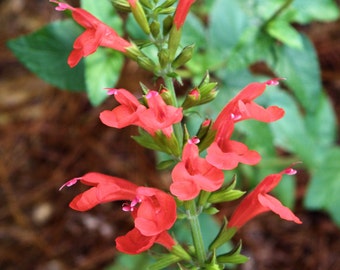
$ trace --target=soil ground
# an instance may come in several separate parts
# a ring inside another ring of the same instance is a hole
[[[152,153],[131,142],[130,135],[135,133],[133,127],[116,131],[101,124],[97,116],[102,110],[112,108],[113,104],[111,100],[96,108],[91,107],[84,95],[61,91],[52,87],[36,77],[20,64],[5,46],[6,40],[28,33],[55,19],[59,16],[47,1],[1,0],[0,5],[0,21],[2,28],[0,35],[0,177],[0,269],[13,270],[22,269],[33,270],[103,269],[113,261],[116,253],[113,239],[129,230],[131,223],[120,210],[120,204],[108,204],[99,206],[90,212],[80,213],[70,210],[67,205],[70,200],[84,188],[80,185],[59,193],[58,188],[68,179],[81,175],[91,170],[131,179],[136,183],[160,186],[159,175],[154,170],[154,159]],[[278,270],[340,270],[340,230],[325,213],[307,211],[301,207],[301,201],[308,178],[300,177],[298,185],[296,214],[305,222],[299,226],[281,220],[273,214],[263,215],[248,223],[238,234],[243,240],[244,253],[253,259],[239,269]],[[314,24],[305,30],[315,44],[321,63],[324,87],[331,97],[340,120],[340,21],[328,24]],[[127,89],[135,88],[132,81],[138,82],[134,74],[146,75],[128,66],[120,83]],[[222,211],[230,214],[230,210],[226,205]]]

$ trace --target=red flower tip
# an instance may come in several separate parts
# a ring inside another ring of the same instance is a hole
[[[196,1],[194,0],[179,0],[174,17],[174,25],[176,26],[177,30],[181,28],[189,12],[191,5]]]
[[[195,137],[192,138],[188,140],[188,143],[191,144],[197,144],[201,141],[200,140],[199,138],[195,136]]]
[[[107,95],[116,95],[117,94],[119,89],[113,88],[105,88],[107,91]]]
[[[68,4],[64,3],[60,3],[59,1],[55,0],[51,0],[48,2],[52,2],[57,4],[59,5],[55,7],[55,10],[60,11],[64,11],[71,8],[70,7]]]
[[[78,177],[76,178],[74,178],[68,181],[59,188],[59,192],[61,190],[66,186],[66,187],[70,187],[74,185],[80,180],[82,179]]]
[[[132,8],[135,8],[136,6],[136,4],[137,0],[128,0],[128,1]]]
[[[202,124],[203,127],[206,127],[210,125],[211,121],[211,119],[208,119],[204,120],[204,122]]]
[[[154,91],[153,90],[149,91],[146,95],[146,98],[149,99],[151,98],[159,95],[157,91]]]
[[[274,85],[274,86],[279,84],[279,81],[282,80],[287,80],[284,78],[275,78],[271,79],[265,82],[265,84],[269,86]]]
[[[284,174],[291,175],[295,175],[297,172],[298,171],[292,168],[286,168],[283,172]]]
[[[195,100],[199,100],[200,96],[200,94],[198,90],[199,89],[194,88],[196,89],[192,89],[189,93],[189,95],[193,97]]]

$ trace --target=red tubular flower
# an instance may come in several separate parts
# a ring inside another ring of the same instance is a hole
[[[105,125],[116,128],[122,128],[130,125],[134,125],[141,126],[141,123],[138,116],[140,112],[146,110],[146,107],[141,104],[135,96],[128,91],[124,89],[109,89],[113,94],[115,98],[121,105],[115,107],[112,111],[106,110],[100,113],[100,119]]]
[[[284,110],[276,106],[272,106],[265,108],[255,103],[253,100],[262,94],[268,85],[278,84],[278,79],[273,79],[264,83],[252,83],[247,86],[235,97],[227,104],[218,116],[212,128],[217,131],[215,140],[207,150],[207,161],[218,168],[228,170],[235,169],[238,165],[238,163],[242,163],[250,165],[255,165],[260,161],[261,157],[256,151],[249,150],[247,146],[239,142],[230,140],[236,122],[248,119],[253,119],[264,122],[272,122],[282,118],[284,114]]]
[[[214,130],[218,130],[227,123],[227,125],[232,125],[228,128],[233,128],[233,123],[248,119],[252,119],[257,120],[263,122],[272,122],[278,120],[284,116],[284,110],[276,106],[269,106],[268,108],[264,108],[252,101],[261,95],[262,95],[265,90],[267,85],[277,85],[279,79],[273,79],[266,82],[262,83],[255,82],[248,85],[240,91],[240,93],[233,98],[224,108],[218,116],[213,126]]]
[[[272,211],[277,214],[283,219],[294,222],[300,224],[302,223],[300,219],[292,213],[290,209],[282,205],[280,201],[268,194],[272,190],[278,185],[282,178],[282,175],[285,174],[292,175],[296,173],[295,169],[289,168],[279,173],[267,176],[254,190],[245,197],[236,209],[232,215],[228,225],[229,228],[233,227],[240,228],[247,222],[256,216],[260,214],[271,210]]]
[[[173,182],[170,187],[170,191],[181,200],[189,200],[193,199],[198,196],[199,192],[203,190],[211,192],[216,190],[220,188],[223,184],[224,176],[223,172],[210,164],[203,158],[199,157],[199,150],[196,144],[199,142],[198,138],[195,138],[188,141],[183,150],[182,161],[177,164],[174,168],[172,172],[172,178]]]
[[[161,130],[169,138],[173,132],[172,125],[181,121],[183,117],[182,108],[177,108],[171,105],[167,105],[157,91],[149,91],[146,97],[148,105],[148,109],[143,111],[139,115],[139,119],[141,123],[141,127],[145,129],[149,133],[153,136],[155,132]]]
[[[167,231],[172,227],[176,220],[176,203],[172,196],[158,189],[145,187],[140,187],[123,179],[93,172],[88,173],[81,177],[70,180],[61,187],[74,185],[78,181],[93,187],[88,190],[76,196],[70,203],[70,207],[79,211],[85,211],[90,209],[99,204],[119,200],[131,201],[131,203],[123,203],[123,210],[131,212],[135,222],[135,228],[129,232],[125,236],[121,236],[116,239],[117,249],[124,253],[135,254],[142,252],[150,248],[155,243],[159,243],[170,250],[175,243]]]
[[[72,16],[74,20],[86,29],[75,41],[73,45],[73,49],[71,53],[68,58],[68,63],[70,67],[74,67],[78,64],[82,57],[85,57],[95,52],[99,46],[110,48],[125,53],[127,48],[132,46],[132,44],[118,35],[113,29],[99,20],[91,14],[85,10],[80,8],[75,8],[65,3],[62,3],[56,0],[49,0],[59,5],[55,9],[59,11],[69,10],[72,12]]]
[[[174,18],[174,24],[178,30],[181,28],[184,23],[191,6],[195,1],[196,0],[179,0],[175,13]]]

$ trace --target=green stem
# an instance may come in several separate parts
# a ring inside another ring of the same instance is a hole
[[[172,104],[173,106],[178,107],[176,94],[175,91],[173,83],[173,79],[172,78],[165,75],[164,78],[164,82],[167,89],[168,90],[170,91]]]
[[[206,255],[205,251],[204,246],[200,224],[198,219],[198,215],[195,202],[196,201],[192,200],[184,203],[187,212],[188,218],[190,224],[193,241],[194,246],[199,265],[202,266],[204,265],[206,259]]]

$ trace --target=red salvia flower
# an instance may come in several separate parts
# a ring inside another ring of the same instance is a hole
[[[148,109],[143,111],[139,115],[139,119],[141,123],[141,127],[147,131],[152,135],[154,135],[156,131],[162,131],[169,138],[173,132],[172,125],[181,121],[183,117],[182,108],[177,108],[171,105],[167,105],[157,91],[149,91],[145,96],[147,101]]]
[[[74,67],[78,64],[82,57],[85,57],[95,52],[99,46],[110,48],[125,53],[127,48],[132,46],[132,44],[118,35],[115,30],[110,27],[99,20],[94,16],[85,10],[80,8],[75,8],[65,3],[62,3],[56,0],[49,0],[59,5],[55,9],[59,11],[69,10],[72,12],[72,16],[74,20],[86,29],[75,41],[73,45],[73,49],[71,53],[68,58],[68,63],[70,67]]]
[[[130,203],[124,203],[122,209],[131,212],[134,219],[135,228],[124,236],[121,236],[116,239],[117,249],[124,253],[135,254],[142,252],[150,248],[155,243],[159,243],[170,250],[175,243],[167,231],[171,228],[176,220],[176,203],[172,196],[158,189],[145,187],[140,187],[126,180],[98,173],[90,172],[81,177],[70,180],[61,187],[74,185],[78,181],[93,187],[77,196],[70,203],[71,208],[78,211],[85,211],[90,209],[99,204],[119,200],[130,201]]]
[[[274,85],[278,84],[278,79],[273,79],[263,83],[252,83],[247,86],[235,97],[227,104],[218,116],[212,128],[217,131],[215,140],[207,150],[207,161],[218,168],[228,170],[235,169],[238,165],[238,163],[242,163],[250,165],[255,165],[260,161],[261,157],[256,151],[249,150],[247,146],[237,141],[230,140],[236,122],[248,119],[253,119],[264,122],[272,122],[282,118],[284,114],[284,110],[276,106],[272,106],[265,108],[255,103],[253,100],[262,94],[266,88],[267,85]]]
[[[170,191],[181,200],[190,200],[194,198],[198,195],[201,190],[212,192],[218,189],[222,186],[224,180],[224,176],[223,172],[207,162],[205,159],[199,156],[199,150],[196,144],[199,142],[198,138],[193,138],[188,141],[183,150],[182,161],[177,164],[174,168],[172,172],[172,178],[173,182],[170,187]]]
[[[219,130],[224,124],[231,125],[229,128],[233,129],[233,124],[240,121],[248,119],[252,119],[257,120],[263,122],[271,122],[276,121],[283,117],[284,113],[284,110],[276,106],[269,106],[268,108],[264,108],[253,101],[258,97],[263,94],[265,90],[267,85],[277,85],[279,79],[273,79],[266,82],[262,83],[255,82],[248,85],[240,91],[240,93],[233,98],[224,108],[218,116],[213,126],[214,130]]]
[[[300,224],[302,223],[300,219],[292,213],[290,209],[282,205],[280,201],[267,193],[272,190],[278,185],[282,178],[282,175],[285,174],[292,175],[296,173],[295,169],[289,168],[279,173],[273,174],[268,176],[250,193],[243,199],[232,215],[228,224],[229,228],[233,227],[240,228],[247,222],[256,216],[260,214],[268,211],[272,211],[277,214],[283,219],[294,222]]]
[[[181,28],[184,23],[191,6],[195,1],[196,0],[179,0],[175,13],[174,18],[174,24],[178,30]]]
[[[106,110],[100,113],[100,119],[105,125],[116,128],[123,128],[130,125],[134,125],[141,126],[141,122],[139,120],[139,113],[147,109],[141,104],[135,96],[128,91],[124,89],[110,89],[110,94],[112,93],[117,101],[121,104],[116,107],[111,111],[110,110]]]

